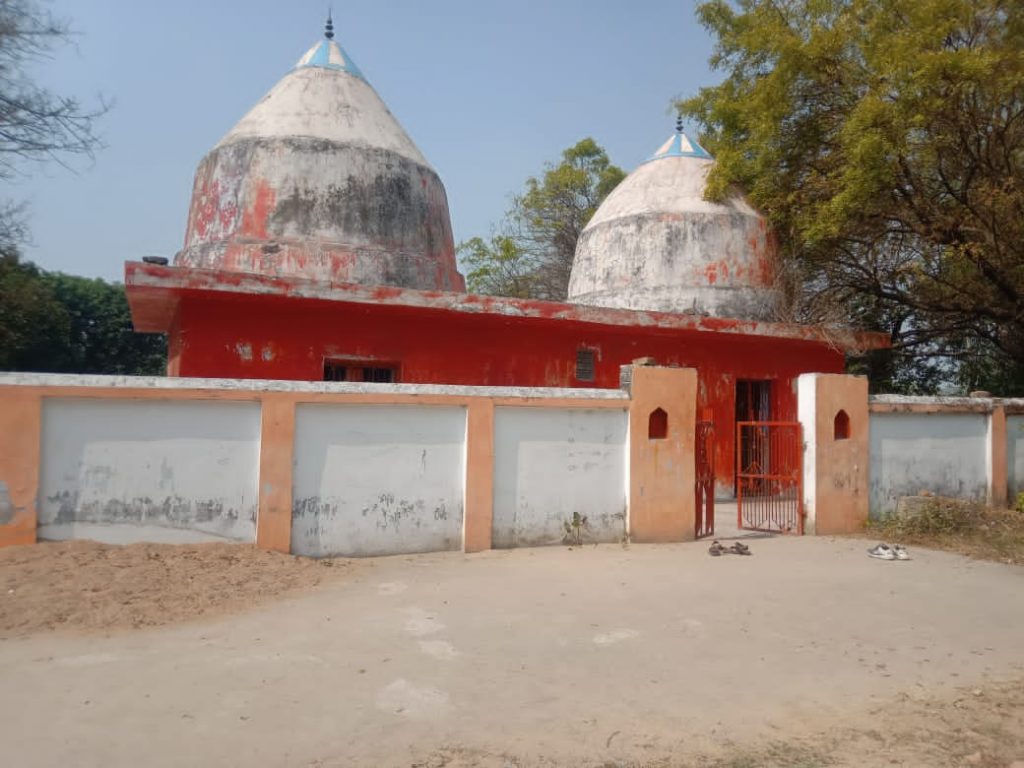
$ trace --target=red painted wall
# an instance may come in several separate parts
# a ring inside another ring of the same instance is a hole
[[[324,358],[359,358],[397,365],[399,382],[505,386],[618,388],[620,367],[639,357],[652,356],[659,364],[693,367],[699,371],[699,404],[713,410],[716,433],[716,472],[719,488],[731,492],[733,482],[735,385],[736,379],[773,379],[772,418],[789,421],[796,418],[795,376],[805,372],[843,372],[844,354],[820,342],[700,332],[588,324],[554,319],[502,317],[432,309],[351,304],[265,296],[183,295],[170,340],[169,374],[182,376],[309,380],[322,380]],[[575,379],[576,351],[583,346],[596,351],[595,382],[580,382]]]

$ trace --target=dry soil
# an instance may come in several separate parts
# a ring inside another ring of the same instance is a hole
[[[341,576],[352,564],[343,560],[314,560],[258,550],[254,546],[230,544],[164,545],[159,544],[107,545],[84,540],[0,548],[0,639],[46,630],[104,630],[158,626],[221,613],[245,610],[297,590],[304,590]]]
[[[110,548],[71,544],[3,555],[0,577],[15,585],[2,619],[12,637],[0,641],[0,741],[7,766],[138,766],[716,766],[1007,766],[1024,755],[1024,568],[916,549],[909,563],[871,560],[862,540],[782,537],[750,540],[753,556],[708,557],[705,543],[658,546],[582,547],[394,557],[330,566],[230,547]]]

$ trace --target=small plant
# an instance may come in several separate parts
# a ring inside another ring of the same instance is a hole
[[[888,517],[882,520],[869,522],[868,528],[873,534],[895,538],[959,533],[975,529],[983,522],[984,506],[976,502],[936,496],[930,498],[912,513]]]
[[[566,534],[564,541],[570,544],[574,544],[578,546],[582,544],[582,538],[583,530],[588,524],[588,518],[577,511],[573,513],[572,519],[563,523]]]
[[[1024,513],[1024,491],[1017,494],[1015,508],[1018,513],[1019,512]]]

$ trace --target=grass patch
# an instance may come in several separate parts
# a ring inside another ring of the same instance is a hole
[[[1015,509],[1002,510],[988,509],[977,503],[941,497],[932,497],[914,513],[869,522],[868,535],[888,541],[956,552],[975,558],[1011,564],[1024,564],[1024,513]]]

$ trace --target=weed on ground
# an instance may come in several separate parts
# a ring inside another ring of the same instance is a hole
[[[913,514],[894,516],[882,521],[870,521],[867,531],[868,535],[879,540],[955,552],[975,558],[1010,564],[1024,564],[1024,513],[1016,509],[1000,510],[986,508],[980,504],[941,497],[932,497]]]

